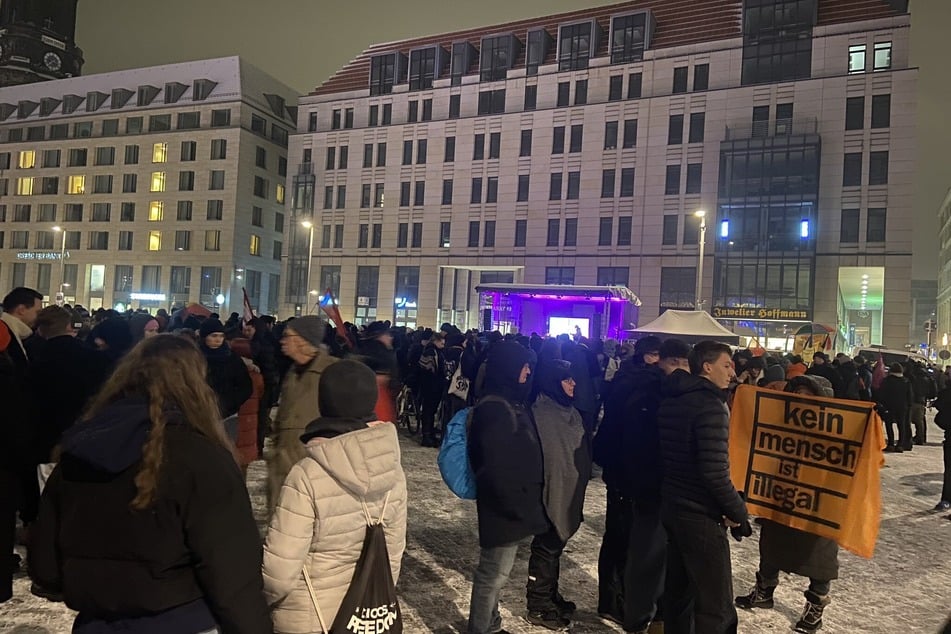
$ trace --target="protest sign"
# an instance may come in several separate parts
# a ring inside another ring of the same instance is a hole
[[[806,396],[743,385],[738,388],[732,406],[730,441],[731,474],[737,489],[745,493],[750,513],[784,525],[832,539],[844,548],[869,559],[872,555],[878,533],[881,508],[879,470],[883,460],[883,425],[872,403]]]

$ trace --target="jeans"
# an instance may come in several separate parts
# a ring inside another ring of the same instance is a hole
[[[470,606],[467,634],[492,634],[501,630],[501,616],[498,608],[501,592],[508,579],[515,561],[519,543],[513,543],[500,546],[480,549],[480,560],[474,575]]]
[[[896,445],[895,441],[894,426],[897,426],[899,434],[897,446],[907,450],[912,447],[912,441],[911,424],[908,415],[897,417],[891,422],[885,422],[885,428],[888,446]]]
[[[673,507],[665,507],[662,513],[663,523],[669,538],[666,586],[664,596],[664,627],[667,634],[736,634],[738,621],[734,601],[730,552],[725,526],[708,516]]]
[[[662,620],[663,615],[658,613],[658,606],[663,595],[666,573],[667,547],[667,534],[663,526],[659,509],[639,506],[635,503],[632,517],[624,578],[623,622],[625,630],[634,631],[643,629],[654,620]]]
[[[624,575],[631,525],[632,499],[621,495],[616,489],[609,488],[607,494],[607,503],[605,517],[605,531],[600,550],[598,564],[598,580],[599,588],[598,613],[609,614],[619,617],[623,617],[624,603]]]
[[[778,586],[779,580],[780,569],[772,566],[765,562],[761,561],[759,568],[759,575],[764,587],[771,588]],[[827,580],[819,580],[810,577],[810,581],[809,590],[819,596],[825,596],[829,594],[831,590],[831,581]]]
[[[556,608],[554,599],[558,591],[558,586],[560,570],[560,560],[565,544],[558,535],[554,528],[550,527],[549,531],[541,535],[535,536],[531,544],[531,551],[528,570],[528,578],[526,596],[527,611],[532,612],[549,612]]]
[[[925,444],[927,439],[926,405],[922,403],[914,403],[911,407],[911,422],[914,427],[914,441],[919,444]]]

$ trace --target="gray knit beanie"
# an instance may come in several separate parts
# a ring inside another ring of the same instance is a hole
[[[295,318],[285,326],[300,336],[314,347],[318,347],[324,343],[325,327],[325,321],[319,317],[311,315]]]

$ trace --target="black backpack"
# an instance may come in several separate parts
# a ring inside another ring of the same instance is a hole
[[[366,532],[362,549],[356,565],[353,577],[330,629],[326,627],[306,566],[303,572],[306,584],[314,605],[322,631],[332,634],[347,634],[351,632],[372,632],[376,634],[402,634],[403,626],[400,608],[390,565],[383,523],[383,519],[389,497],[387,492],[379,520],[374,522],[364,501],[363,505],[367,521]]]

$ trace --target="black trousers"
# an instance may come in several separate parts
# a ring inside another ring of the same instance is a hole
[[[440,399],[439,394],[422,394],[420,401],[421,408],[420,417],[422,436],[425,439],[435,439],[435,416],[439,405]]]
[[[610,614],[620,618],[624,613],[624,576],[631,528],[632,506],[633,502],[631,498],[622,496],[616,489],[608,488],[605,518],[605,531],[600,550],[598,564],[598,578],[599,588],[598,613]]]
[[[897,446],[907,450],[912,448],[912,431],[910,419],[906,416],[893,421],[885,423],[885,429],[888,445],[896,445],[895,439],[894,426],[898,426],[898,439]]]
[[[541,535],[535,536],[532,542],[528,570],[528,578],[526,594],[526,607],[529,612],[543,612],[555,610],[554,598],[558,592],[558,586],[560,571],[560,558],[565,546],[552,526],[549,531]]]
[[[662,512],[663,523],[669,537],[666,585],[664,595],[664,626],[666,634],[736,634],[738,621],[734,601],[730,552],[725,527],[710,517],[674,507],[665,507]]]
[[[664,592],[667,558],[667,534],[662,522],[660,509],[655,506],[642,505],[634,502],[624,576],[623,624],[626,631],[638,631],[648,626],[652,620],[663,620],[663,616],[658,609]]]
[[[16,516],[20,486],[15,472],[0,467],[0,602],[4,601],[12,595],[12,582],[14,571],[14,565],[13,550],[15,545],[16,527]]]
[[[945,439],[943,445],[944,467],[944,476],[943,489],[941,499],[944,501],[951,501],[951,429],[945,432]]]

